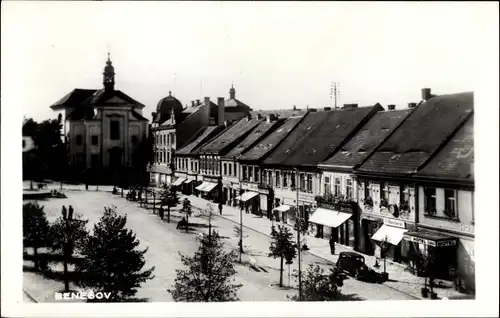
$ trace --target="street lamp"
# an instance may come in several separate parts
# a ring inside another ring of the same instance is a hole
[[[300,239],[301,225],[301,217],[299,211],[299,175],[298,170],[299,169],[295,168],[296,180],[296,206],[297,220],[299,225],[297,229],[297,237],[298,259],[298,273],[299,295],[299,301],[303,300],[302,299],[302,295],[301,266],[301,243]]]

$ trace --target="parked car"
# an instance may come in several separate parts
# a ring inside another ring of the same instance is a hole
[[[365,259],[362,255],[352,252],[340,252],[336,265],[339,270],[344,271],[358,280],[361,280],[379,283],[383,283],[383,279],[382,275],[370,268],[365,264]]]

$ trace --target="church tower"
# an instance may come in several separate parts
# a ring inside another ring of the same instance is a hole
[[[115,75],[114,68],[110,59],[110,54],[108,51],[108,60],[106,61],[106,65],[104,69],[103,76],[103,84],[106,91],[113,91],[114,89],[115,79]]]
[[[235,90],[233,84],[231,86],[230,92],[229,90],[230,99],[235,99]]]

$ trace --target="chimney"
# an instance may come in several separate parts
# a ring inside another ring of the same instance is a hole
[[[195,106],[195,101],[191,101],[192,108],[193,107]]]
[[[409,109],[414,108],[417,106],[417,103],[408,103],[408,108],[411,108]]]
[[[295,104],[293,107],[293,110],[296,110],[297,109]]]
[[[358,104],[344,104],[343,109],[350,109],[357,108],[358,106]]]
[[[331,107],[324,107],[324,111],[331,111]]]
[[[266,123],[269,124],[271,123],[271,115],[268,114],[266,117]]]
[[[388,110],[395,110],[396,106],[397,105],[391,104],[387,106],[388,108]]]
[[[197,99],[196,101],[196,105],[199,106],[200,104],[200,99]]]
[[[426,101],[432,97],[431,93],[431,89],[429,88],[422,88],[421,93],[422,100],[425,100]]]
[[[210,99],[209,97],[205,97],[204,100],[204,107],[205,107],[203,111],[204,115],[204,121],[206,126],[210,126],[211,111],[211,107]]]
[[[221,125],[224,123],[225,111],[225,104],[224,97],[218,97],[218,118],[217,125]]]

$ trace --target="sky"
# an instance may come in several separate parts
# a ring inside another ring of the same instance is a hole
[[[396,108],[405,108],[408,103],[420,101],[421,88],[429,87],[436,95],[475,90],[484,53],[490,43],[482,36],[491,31],[494,8],[473,3],[405,2],[394,3],[286,2],[70,2],[20,2],[2,2],[2,83],[4,96],[12,106],[22,108],[22,115],[40,120],[58,116],[48,107],[75,88],[98,89],[102,87],[102,73],[109,50],[116,74],[116,88],[146,105],[143,113],[149,120],[159,100],[170,92],[185,105],[196,99],[227,97],[233,82],[237,98],[254,109],[306,108],[320,108],[333,105],[330,91],[332,82],[339,83],[338,105],[357,102],[360,106],[396,104]]]

